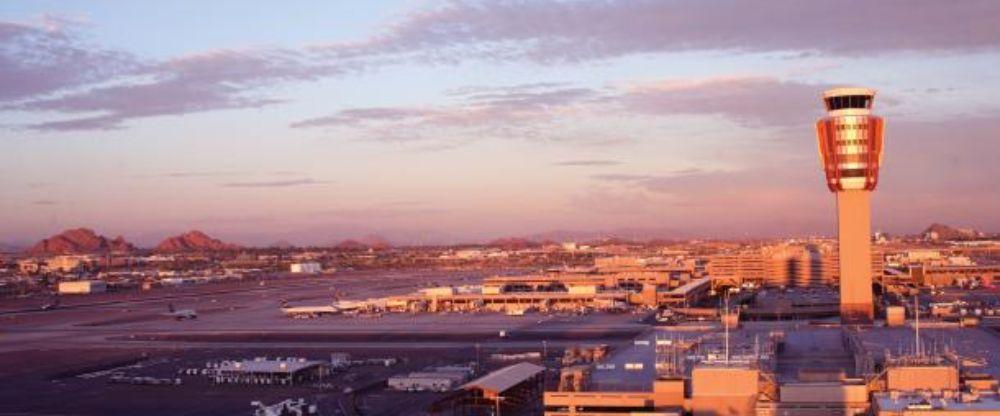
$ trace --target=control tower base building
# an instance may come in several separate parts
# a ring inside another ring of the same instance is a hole
[[[879,169],[882,160],[884,120],[871,112],[875,91],[867,88],[835,88],[824,92],[823,99],[826,109],[826,116],[817,121],[817,135],[821,160],[824,169],[828,187],[836,196],[838,223],[840,287],[840,313],[842,323],[857,324],[872,323],[874,316],[871,257],[871,220],[870,195],[877,185]]]

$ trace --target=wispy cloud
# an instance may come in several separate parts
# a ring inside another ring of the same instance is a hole
[[[311,178],[303,178],[301,179],[271,181],[245,182],[231,182],[222,184],[221,187],[234,188],[280,188],[313,185],[319,185],[333,183],[330,181],[318,180]]]
[[[173,172],[154,173],[134,175],[135,178],[172,178],[176,179],[193,178],[199,178],[222,177],[248,174],[248,172],[242,171],[177,171]]]
[[[593,167],[616,166],[622,164],[622,162],[616,160],[596,159],[586,159],[582,160],[569,160],[552,163],[557,166],[580,167]]]
[[[67,114],[81,113],[85,114],[102,113],[98,115],[52,121],[33,124],[30,128],[41,130],[77,130],[118,128],[127,120],[146,117],[183,114],[222,109],[257,108],[282,102],[282,100],[253,93],[257,89],[280,82],[314,80],[325,71],[324,67],[304,65],[296,52],[278,49],[258,50],[219,50],[174,59],[145,67],[132,74],[134,79],[118,85],[92,87],[83,91],[29,101],[20,106],[27,110],[56,111]]]
[[[329,115],[303,120],[290,125],[296,128],[323,128],[350,133],[371,140],[390,142],[410,142],[437,140],[444,136],[474,140],[487,137],[584,143],[587,139],[564,128],[552,128],[562,123],[562,127],[578,125],[587,120],[610,116],[623,118],[691,116],[716,116],[747,127],[787,127],[810,123],[818,113],[819,94],[827,85],[781,80],[771,77],[749,76],[731,76],[710,78],[670,79],[619,84],[600,89],[583,88],[565,84],[539,83],[498,87],[477,87],[453,90],[449,93],[456,102],[450,104],[400,107],[350,108]],[[594,126],[586,135],[608,138],[617,137],[621,132],[613,127]]]
[[[451,91],[456,103],[445,105],[434,105],[399,107],[350,108],[328,115],[291,123],[292,128],[323,128],[356,133],[365,139],[386,142],[410,142],[435,141],[444,148],[450,148],[469,137],[493,137],[535,139],[544,139],[551,136],[538,127],[560,119],[568,113],[586,110],[586,106],[597,101],[602,93],[592,89],[545,83],[540,83],[485,89],[481,87]]]
[[[39,20],[32,22],[0,22],[0,79],[2,83],[0,90],[0,103],[14,103],[20,100],[41,96],[65,89],[127,75],[144,67],[141,61],[127,52],[110,50],[88,44],[75,36],[77,25],[70,21],[50,16],[45,16]]]
[[[431,215],[438,215],[450,212],[448,209],[436,207],[411,207],[389,206],[373,206],[361,208],[338,208],[318,211],[311,214],[316,217],[328,217],[338,219],[353,220],[379,218],[398,218],[421,217]]]
[[[452,1],[440,6],[411,13],[382,33],[360,42],[332,44],[317,50],[342,59],[362,56],[422,53],[417,58],[442,62],[452,62],[472,58],[503,60],[517,59],[541,62],[576,62],[635,54],[704,50],[724,50],[740,52],[800,51],[839,55],[874,54],[895,51],[962,51],[996,49],[1000,43],[1000,30],[995,23],[1000,17],[1000,12],[990,0],[955,2],[892,0],[873,2],[858,0],[836,1],[752,1],[730,0],[676,1],[657,0],[544,2],[502,1]]]
[[[772,77],[735,76],[715,78],[680,80],[667,80],[634,84],[627,87],[625,92],[617,98],[625,109],[638,113],[656,115],[678,115],[685,114],[722,116],[740,124],[752,126],[782,126],[809,123],[815,118],[819,100],[819,92],[828,87],[828,85],[779,80]]]
[[[590,174],[601,195],[635,201],[637,211],[643,208],[638,203],[652,196],[662,215],[684,218],[693,226],[726,228],[735,227],[770,234],[806,229],[830,229],[834,201],[825,187],[819,164],[812,158],[795,158],[776,163],[773,159],[724,170],[694,170]],[[996,153],[993,139],[1000,128],[999,119],[969,118],[934,122],[900,121],[893,123],[887,141],[888,152],[880,176],[879,187],[873,196],[874,213],[880,228],[913,231],[929,222],[966,223],[973,219],[986,228],[996,226],[993,213],[1000,209],[1000,196],[995,190],[1000,168],[993,161]],[[803,140],[801,153],[816,145],[810,140]],[[597,196],[584,201],[597,201]]]
[[[553,86],[549,84],[528,84],[508,87],[495,87],[487,92],[480,88],[452,91],[452,95],[458,98],[459,103],[450,106],[390,107],[351,108],[339,111],[331,115],[304,120],[290,124],[296,128],[315,127],[370,126],[382,123],[407,123],[425,126],[448,127],[472,127],[506,125],[514,121],[535,120],[552,116],[567,106],[596,98],[599,93],[588,88]]]

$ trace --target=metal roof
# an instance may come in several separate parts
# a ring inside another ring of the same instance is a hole
[[[479,389],[491,391],[499,394],[519,384],[544,371],[545,367],[530,363],[524,362],[511,365],[498,370],[463,385],[461,389]]]
[[[702,287],[709,283],[711,279],[710,277],[697,278],[699,279],[692,280],[682,286],[676,288],[668,293],[681,294],[685,295],[694,290]]]
[[[838,87],[829,89],[823,92],[823,97],[826,98],[842,96],[860,95],[873,96],[876,94],[876,90],[864,87]]]

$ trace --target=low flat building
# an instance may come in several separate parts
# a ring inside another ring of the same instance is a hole
[[[317,360],[307,360],[302,358],[284,359],[275,359],[257,358],[252,360],[224,361],[215,368],[214,382],[221,384],[288,385],[299,384],[305,382],[322,380],[331,374],[329,362]]]
[[[684,414],[685,399],[684,395],[685,381],[681,378],[654,380],[652,391],[560,391],[544,392],[545,416],[578,416],[647,415],[664,416]]]
[[[1000,276],[1000,265],[943,265],[939,266],[931,265],[919,265],[910,268],[911,278],[914,283],[927,286],[931,285],[938,286],[951,286],[965,283],[978,282],[978,284],[985,286],[991,286],[996,282]]]
[[[788,382],[780,384],[779,395],[779,400],[770,402],[758,402],[756,414],[762,416],[846,416],[866,414],[870,408],[867,385],[861,380],[844,380],[842,381],[807,382]]]
[[[60,282],[58,286],[58,292],[61,294],[84,294],[101,293],[106,292],[107,288],[106,282],[97,280],[85,280],[81,281],[74,281]]]
[[[926,394],[909,394],[897,392],[875,393],[872,400],[874,409],[873,414],[878,416],[1000,416],[1000,397],[995,392],[981,393],[954,392],[947,394],[932,395]]]
[[[414,372],[390,377],[387,382],[388,387],[393,390],[402,391],[429,391],[442,392],[451,391],[468,378],[465,374],[456,372],[448,372],[429,371],[425,372]]]
[[[484,407],[495,411],[495,414],[508,414],[503,409],[514,410],[520,410],[533,409],[541,406],[541,399],[544,388],[543,383],[544,367],[531,363],[523,362],[501,368],[461,386],[464,393],[458,402],[467,407]]]
[[[661,305],[680,306],[685,306],[692,305],[708,297],[712,280],[708,277],[693,280],[681,286],[669,291],[657,293],[657,303]]]
[[[71,255],[62,255],[48,258],[45,262],[47,270],[53,272],[60,272],[67,273],[78,269],[90,262],[90,258],[87,256]]]
[[[304,262],[300,263],[292,263],[290,266],[290,272],[297,274],[317,274],[322,272],[322,267],[320,263],[316,262]]]

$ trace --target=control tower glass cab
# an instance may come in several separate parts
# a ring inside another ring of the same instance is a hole
[[[828,114],[817,122],[817,132],[820,153],[829,189],[834,192],[850,190],[875,190],[882,156],[884,121],[871,113],[875,91],[867,88],[835,88],[825,92],[822,97]]]
[[[867,88],[834,88],[823,93],[823,99],[827,114],[816,123],[820,157],[828,187],[837,197],[840,291],[840,312],[842,322],[850,324],[870,324],[874,317],[872,279],[872,272],[870,193],[876,188],[882,157],[884,124],[883,119],[871,114],[875,91]]]

